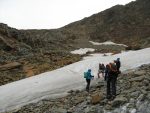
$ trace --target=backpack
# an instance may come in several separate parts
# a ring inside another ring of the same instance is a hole
[[[113,73],[117,73],[118,72],[117,67],[115,64],[109,64],[110,71]]]
[[[88,76],[87,72],[84,72],[84,78],[87,78]]]

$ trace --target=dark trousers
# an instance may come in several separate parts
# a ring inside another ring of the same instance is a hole
[[[117,77],[112,75],[111,77],[108,77],[107,82],[107,97],[110,96],[116,96],[116,85]]]
[[[121,70],[120,69],[120,67],[117,67],[117,71]]]
[[[87,85],[86,87],[86,91],[89,91],[90,84],[91,80],[90,79],[86,79]]]

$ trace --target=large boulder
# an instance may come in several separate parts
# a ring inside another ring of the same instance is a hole
[[[97,94],[93,94],[91,97],[91,103],[93,104],[97,104],[103,99],[103,95],[101,94],[95,93]]]

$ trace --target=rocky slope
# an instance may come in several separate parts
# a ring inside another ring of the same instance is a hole
[[[115,42],[119,42],[127,44],[127,45],[144,47],[148,47],[150,43],[150,13],[149,9],[150,5],[150,1],[148,0],[137,0],[134,2],[132,2],[124,6],[122,5],[117,5],[111,8],[101,12],[93,15],[77,22],[68,25],[63,28],[61,28],[62,31],[66,31],[71,34],[74,34],[74,37],[76,37],[76,43],[81,43],[80,38],[81,37],[85,39],[86,40],[95,40],[100,42],[108,40],[111,40]]]
[[[37,42],[36,35],[37,34],[33,34],[36,36],[31,37],[27,34],[19,30],[12,28],[9,27],[5,24],[0,24],[0,73],[0,85],[4,85],[4,84],[18,80],[28,77],[36,75],[43,72],[53,70],[80,60],[80,56],[78,55],[73,55],[69,53],[71,52],[66,50],[68,49],[65,46],[65,44],[61,46],[60,42],[62,41],[54,38],[54,41],[52,41],[52,44],[47,44],[50,43],[47,39],[46,41],[41,37]],[[48,40],[53,40],[53,38],[52,38]]]
[[[68,48],[70,49],[82,47],[89,47],[91,46],[89,42],[91,40],[95,41],[102,42],[109,40],[119,43],[123,43],[130,46],[142,48],[150,46],[150,13],[149,9],[150,5],[150,1],[148,0],[137,0],[134,2],[132,2],[124,6],[122,5],[117,5],[109,9],[105,10],[101,12],[85,18],[76,22],[74,22],[63,27],[58,29],[50,30],[23,30],[23,33],[24,32],[32,37],[37,37],[37,38],[33,40],[37,40],[41,38],[48,40],[49,35],[50,36],[54,39],[53,40],[57,40],[59,43],[58,39],[62,42],[68,45],[67,49]],[[55,42],[51,41],[51,44]]]
[[[110,101],[106,99],[106,83],[102,80],[96,80],[95,84],[91,87],[90,92],[90,93],[85,92],[87,91],[78,91],[80,90],[72,91],[68,91],[69,95],[65,97],[57,99],[45,99],[36,103],[33,103],[25,106],[19,109],[9,112],[7,113],[59,113],[109,113],[107,112],[116,113],[149,113],[150,109],[150,84],[149,86],[150,78],[150,64],[148,65],[144,65],[139,68],[135,70],[126,71],[119,76],[117,84],[117,97],[113,100]]]
[[[124,6],[118,5],[94,15],[76,22],[70,24],[58,29],[42,30],[18,30],[14,28],[9,27],[5,24],[0,23],[0,72],[1,70],[0,77],[0,85],[2,85],[14,81],[18,80],[41,73],[47,71],[55,69],[74,62],[79,61],[82,56],[74,55],[70,54],[70,51],[75,49],[88,47],[97,49],[97,52],[112,52],[116,53],[121,51],[125,49],[125,47],[111,46],[96,46],[92,45],[89,41],[96,41],[101,42],[109,40],[119,43],[123,43],[129,46],[127,49],[138,49],[148,47],[150,46],[150,9],[149,11],[150,4],[150,0],[137,0],[134,2],[132,2]]]

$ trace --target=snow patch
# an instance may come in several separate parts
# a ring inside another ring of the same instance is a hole
[[[88,52],[92,52],[96,50],[92,48],[80,48],[80,49],[72,51],[70,52],[73,54],[78,54],[82,55],[87,53]]]
[[[90,41],[88,41],[94,45],[115,45],[127,47],[129,46],[122,44],[118,44],[111,41],[108,41],[101,43]]]

